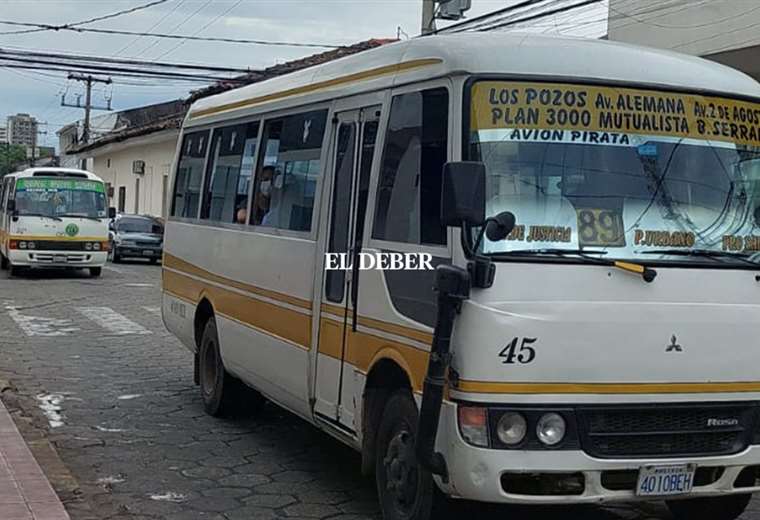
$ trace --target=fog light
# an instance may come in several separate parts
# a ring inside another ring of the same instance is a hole
[[[92,243],[87,242],[86,244],[85,242],[85,250],[89,250],[88,251],[92,250],[93,246]]]
[[[527,432],[527,423],[525,417],[521,414],[514,412],[508,412],[502,416],[497,425],[497,435],[502,443],[509,445],[514,445],[518,444],[524,439]]]
[[[22,241],[18,243],[19,250],[20,249],[27,249],[27,242],[23,241]]]
[[[462,437],[470,444],[477,446],[488,447],[487,415],[486,409],[482,407],[462,406],[458,406],[458,412],[459,424]]]
[[[95,242],[94,244],[93,242],[93,249],[96,251],[100,251],[101,249],[101,244],[99,242]]]
[[[546,445],[550,446],[558,444],[564,438],[566,431],[566,423],[562,416],[556,413],[546,413],[539,420],[536,427],[536,433],[539,440]]]

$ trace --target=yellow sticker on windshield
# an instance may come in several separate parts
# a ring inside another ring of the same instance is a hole
[[[760,104],[717,97],[636,89],[551,83],[537,83],[494,81],[482,81],[474,84],[471,94],[471,126],[473,130],[506,129],[545,129],[565,131],[571,134],[557,140],[577,141],[595,137],[593,132],[613,133],[667,136],[732,142],[760,147]]]

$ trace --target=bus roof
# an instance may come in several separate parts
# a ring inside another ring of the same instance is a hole
[[[35,167],[12,173],[7,175],[7,177],[23,178],[36,177],[45,177],[49,176],[58,177],[71,177],[86,178],[90,180],[101,181],[102,183],[102,179],[96,175],[90,172],[84,170],[68,168],[50,167]]]
[[[687,91],[694,91],[760,99],[760,84],[748,75],[726,66],[707,60],[673,52],[602,40],[548,36],[529,33],[467,33],[416,38],[387,45],[196,101],[190,109],[185,126],[205,124],[217,119],[242,116],[278,101],[288,101],[284,106],[322,101],[337,97],[386,88],[401,84],[455,74],[507,74],[538,79],[572,81],[590,80],[637,84]]]

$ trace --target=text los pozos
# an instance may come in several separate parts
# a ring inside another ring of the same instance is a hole
[[[428,253],[415,253],[383,252],[371,253],[361,252],[357,256],[359,270],[371,270],[375,269],[396,271],[401,270],[433,270],[432,259],[432,255]],[[325,270],[352,270],[354,258],[352,254],[346,253],[325,253]]]

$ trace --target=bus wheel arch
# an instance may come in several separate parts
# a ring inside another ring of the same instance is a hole
[[[375,359],[367,375],[363,396],[362,417],[362,463],[361,470],[363,475],[372,475],[374,471],[377,445],[377,434],[387,400],[398,390],[408,390],[411,395],[413,391],[412,381],[409,373],[399,362],[391,357],[382,357]]]
[[[202,337],[206,324],[210,319],[214,319],[215,315],[214,308],[208,299],[203,297],[196,307],[194,318],[194,337],[196,348],[194,359],[194,384],[200,385],[200,360],[199,356]]]

